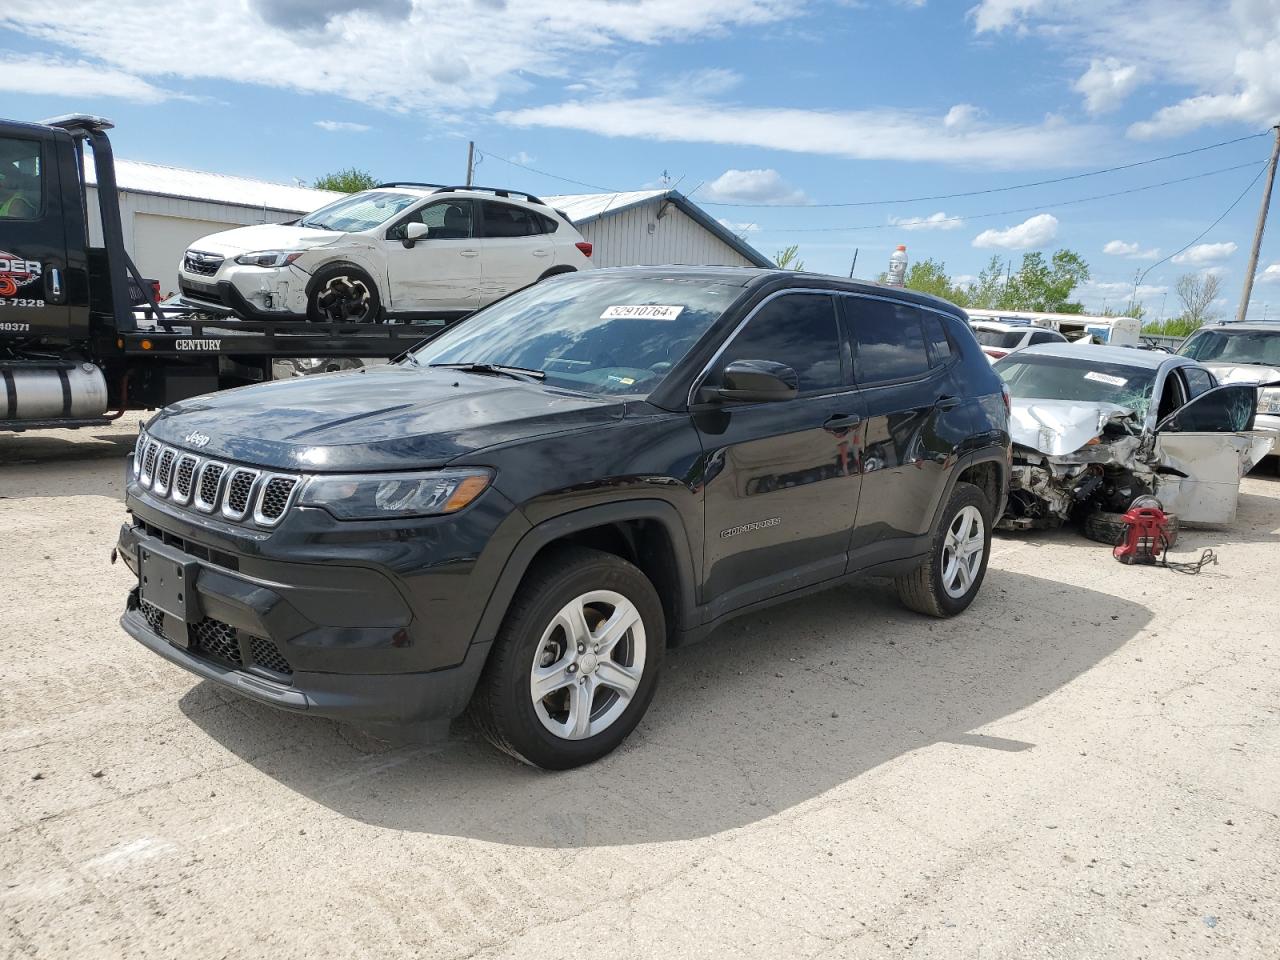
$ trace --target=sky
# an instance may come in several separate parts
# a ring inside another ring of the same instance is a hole
[[[0,10],[0,79],[13,120],[87,111],[112,118],[119,157],[289,182],[356,165],[386,179],[461,182],[469,139],[480,153],[475,180],[545,195],[676,186],[768,256],[793,243],[808,269],[837,274],[875,277],[901,242],[912,259],[940,259],[953,276],[974,277],[990,258],[1071,247],[1089,263],[1093,279],[1080,292],[1088,310],[1123,309],[1136,287],[1150,318],[1177,313],[1174,285],[1181,274],[1216,273],[1223,287],[1215,312],[1233,317],[1240,295],[1280,102],[1280,0],[538,0],[50,0]],[[1264,242],[1249,317],[1280,316],[1280,231],[1277,225]]]

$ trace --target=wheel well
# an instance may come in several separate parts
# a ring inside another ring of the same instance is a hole
[[[984,493],[993,508],[998,508],[1002,485],[1002,473],[1000,465],[992,461],[984,461],[970,466],[964,469],[957,478],[957,483],[966,482],[975,486]]]
[[[562,264],[550,268],[543,273],[539,278],[539,282],[553,276],[574,272],[578,271],[572,266]]]
[[[601,525],[573,532],[543,545],[530,561],[529,570],[552,548],[565,545],[575,545],[613,554],[635,565],[648,577],[660,597],[664,611],[668,644],[672,642],[679,625],[679,612],[683,586],[679,579],[673,541],[666,527],[657,520],[637,519]]]

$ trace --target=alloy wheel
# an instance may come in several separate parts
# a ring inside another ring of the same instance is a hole
[[[360,278],[343,275],[337,275],[328,280],[316,296],[316,305],[322,314],[331,322],[363,322],[371,320],[371,295],[368,287]]]
[[[957,599],[964,596],[975,581],[982,564],[986,541],[984,524],[981,513],[975,506],[969,505],[959,511],[949,526],[944,541],[941,562],[943,588],[950,597]]]

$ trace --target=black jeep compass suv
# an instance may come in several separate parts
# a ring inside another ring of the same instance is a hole
[[[910,291],[787,271],[666,267],[613,269],[554,277],[486,308],[390,365],[266,384],[180,402],[158,413],[142,430],[131,468],[119,552],[138,577],[121,624],[145,646],[191,671],[269,705],[360,722],[437,720],[470,711],[494,743],[524,761],[547,768],[572,767],[607,754],[637,725],[653,696],[666,647],[702,638],[728,618],[866,573],[892,577],[906,606],[935,617],[958,614],[970,604],[984,579],[993,522],[1004,510],[1010,450],[1006,395],[956,306]]]

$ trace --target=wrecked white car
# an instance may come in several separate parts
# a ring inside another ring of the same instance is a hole
[[[1222,524],[1234,520],[1241,476],[1271,450],[1272,435],[1254,430],[1258,391],[1250,385],[1219,385],[1211,372],[1189,358],[1118,347],[1045,345],[1028,347],[997,362],[994,367],[1007,384],[1012,398],[1010,430],[1014,446],[1008,507],[997,526],[1004,529],[1048,528],[1101,513],[1122,514],[1140,497],[1155,497],[1163,509],[1183,522]]]

